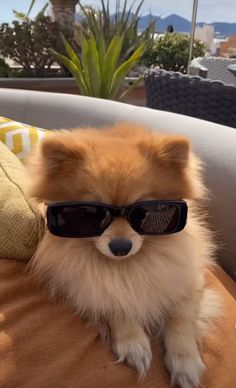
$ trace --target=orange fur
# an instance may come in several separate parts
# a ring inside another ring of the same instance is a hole
[[[87,314],[96,321],[103,320],[108,324],[111,334],[112,348],[121,360],[125,360],[142,374],[148,370],[151,360],[151,352],[148,338],[144,332],[159,323],[165,322],[162,331],[166,348],[166,364],[174,380],[184,388],[195,387],[199,382],[203,367],[197,344],[202,336],[197,327],[198,319],[205,319],[210,309],[204,299],[205,312],[201,310],[204,292],[204,269],[213,263],[212,254],[215,249],[210,233],[198,212],[198,200],[203,198],[206,192],[201,177],[201,164],[197,157],[193,154],[188,140],[184,137],[155,134],[144,128],[124,123],[100,130],[92,129],[74,130],[69,133],[60,133],[44,139],[31,164],[33,180],[29,194],[40,202],[49,201],[92,200],[114,205],[125,205],[142,200],[155,199],[186,199],[189,206],[188,224],[182,232],[172,235],[153,237],[139,236],[124,219],[116,218],[100,237],[91,239],[72,239],[55,237],[46,232],[30,265],[39,278],[47,281],[52,294],[62,293],[78,312]],[[108,247],[109,240],[114,237],[125,237],[132,241],[133,247],[129,254],[123,258],[113,256]]]

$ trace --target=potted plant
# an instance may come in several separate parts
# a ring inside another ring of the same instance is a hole
[[[32,2],[28,14],[15,13],[18,19],[11,26],[5,23],[0,26],[0,55],[17,63],[18,69],[13,69],[11,76],[17,78],[2,79],[1,84],[5,87],[74,93],[79,93],[75,80],[70,75],[69,71],[64,71],[70,67],[56,57],[60,67],[56,62],[55,52],[65,55],[71,60],[60,36],[61,31],[68,40],[68,35],[65,30],[62,23],[55,22],[49,16],[45,16],[46,5],[33,21],[29,17],[29,13],[36,0]],[[84,49],[87,41],[89,47],[93,43],[98,47],[102,38],[105,50],[114,46],[109,44],[115,36],[120,46],[116,69],[130,59],[128,69],[120,85],[121,92],[111,98],[124,98],[126,93],[122,94],[129,88],[131,97],[134,101],[138,92],[140,102],[144,104],[144,87],[138,80],[135,72],[130,79],[130,70],[140,62],[142,54],[152,45],[154,25],[150,24],[146,30],[140,34],[138,30],[139,12],[144,0],[142,0],[134,10],[132,6],[128,7],[126,0],[120,8],[120,1],[116,0],[116,13],[112,16],[109,6],[109,1],[101,0],[101,9],[95,9],[91,7],[83,7],[79,0],[81,20],[75,24],[75,38],[69,37],[69,43],[78,59],[82,53],[82,41]],[[140,46],[139,55],[132,56]]]
[[[124,44],[124,35],[118,36],[114,36],[107,47],[104,36],[101,32],[96,38],[92,32],[89,32],[89,36],[86,38],[82,32],[81,45],[81,54],[77,55],[67,40],[63,36],[62,39],[68,56],[63,55],[53,50],[52,51],[57,61],[67,67],[73,76],[79,88],[81,94],[89,96],[107,99],[115,99],[124,100],[131,88],[135,87],[135,82],[124,91],[122,89],[125,79],[129,72],[141,59],[145,51],[145,43],[143,43],[126,59],[121,62],[120,58]]]

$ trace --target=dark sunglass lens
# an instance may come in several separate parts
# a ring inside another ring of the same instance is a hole
[[[145,204],[137,206],[132,209],[130,213],[130,221],[132,226],[138,233],[146,235],[157,235],[173,233],[179,231],[180,219],[180,210],[179,206],[175,204],[170,204],[152,203],[150,204]]]
[[[110,215],[108,211],[104,208],[96,206],[78,205],[73,206],[71,205],[62,207],[60,206],[53,206],[48,208],[48,225],[49,231],[53,234],[64,237],[88,237],[97,236],[101,235],[107,226],[110,220]]]

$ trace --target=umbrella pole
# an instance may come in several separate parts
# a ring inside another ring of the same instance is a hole
[[[194,0],[193,5],[192,15],[191,28],[190,42],[189,49],[189,56],[188,61],[187,72],[189,75],[190,71],[190,66],[192,59],[193,51],[194,39],[196,23],[197,14],[198,4],[198,0]]]

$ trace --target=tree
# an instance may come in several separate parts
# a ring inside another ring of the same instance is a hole
[[[62,50],[63,46],[61,41],[58,37],[60,33],[59,27],[57,23],[52,21],[48,16],[42,15],[34,20],[24,20],[20,22],[16,20],[11,23],[11,25],[4,23],[0,25],[0,54],[5,58],[9,58],[22,66],[22,71],[16,73],[17,75],[24,76],[34,76],[39,77],[48,76],[50,73],[50,69],[55,59],[50,50],[48,50],[52,47],[56,50]],[[0,62],[0,69],[2,67]]]
[[[65,36],[69,38],[73,36],[74,34],[74,21],[75,17],[76,7],[78,0],[49,0],[49,1],[51,5],[52,13],[52,17],[55,22],[57,22],[61,29],[61,30]],[[37,0],[32,0],[28,11],[27,16],[29,15],[33,7]]]
[[[52,11],[53,20],[58,23],[62,30],[64,35],[68,37],[72,37],[74,33],[74,22],[76,9],[76,5],[78,2],[78,0],[50,0]]]
[[[183,73],[187,73],[187,68],[189,52],[189,46],[190,38],[187,34],[176,33],[167,33],[163,36],[160,36],[156,38],[152,49],[147,52],[144,57],[143,63],[148,67],[153,66],[157,66],[166,70],[173,71],[179,71]],[[201,42],[195,39],[193,47],[193,57],[200,57],[205,55],[206,46]]]

